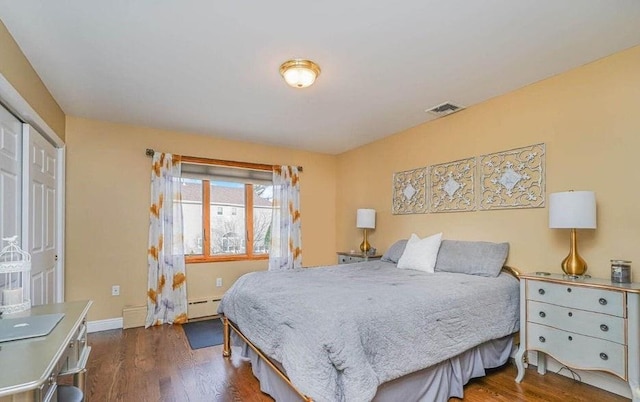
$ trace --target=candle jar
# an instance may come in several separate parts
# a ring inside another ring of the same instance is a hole
[[[611,281],[615,283],[631,283],[631,272],[630,267],[631,265],[631,261],[625,260],[611,260]]]

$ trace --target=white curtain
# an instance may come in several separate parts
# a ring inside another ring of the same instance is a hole
[[[269,270],[287,270],[302,267],[301,229],[300,208],[300,189],[298,168],[294,166],[280,166],[273,169],[273,197],[274,209],[271,228],[271,246],[269,252]]]
[[[180,156],[162,153],[154,153],[151,176],[151,199],[149,233],[147,311],[145,327],[166,324],[179,324],[187,322],[187,304],[185,266],[183,246],[183,232],[181,198],[181,184],[180,180],[181,170]]]

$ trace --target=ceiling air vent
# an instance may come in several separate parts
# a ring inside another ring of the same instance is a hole
[[[456,105],[450,102],[446,102],[426,110],[429,113],[439,117],[445,116],[464,109],[464,107]]]

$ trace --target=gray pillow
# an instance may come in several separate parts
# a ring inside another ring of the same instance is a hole
[[[435,272],[447,272],[468,274],[489,277],[497,277],[507,258],[509,247],[509,243],[496,243],[476,241],[468,241],[442,240],[435,267]]]
[[[384,254],[381,258],[381,261],[390,262],[396,264],[404,252],[408,239],[403,239],[395,242]]]

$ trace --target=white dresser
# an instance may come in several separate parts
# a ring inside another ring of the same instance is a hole
[[[520,347],[516,355],[516,362],[518,369],[517,382],[522,382],[525,373],[524,356],[527,351],[538,351],[538,373],[546,374],[546,354],[570,368],[585,370],[597,370],[610,373],[629,383],[634,402],[640,402],[640,283],[622,284],[613,283],[609,280],[586,278],[573,279],[557,274],[544,275],[527,274],[521,276],[520,323]]]

